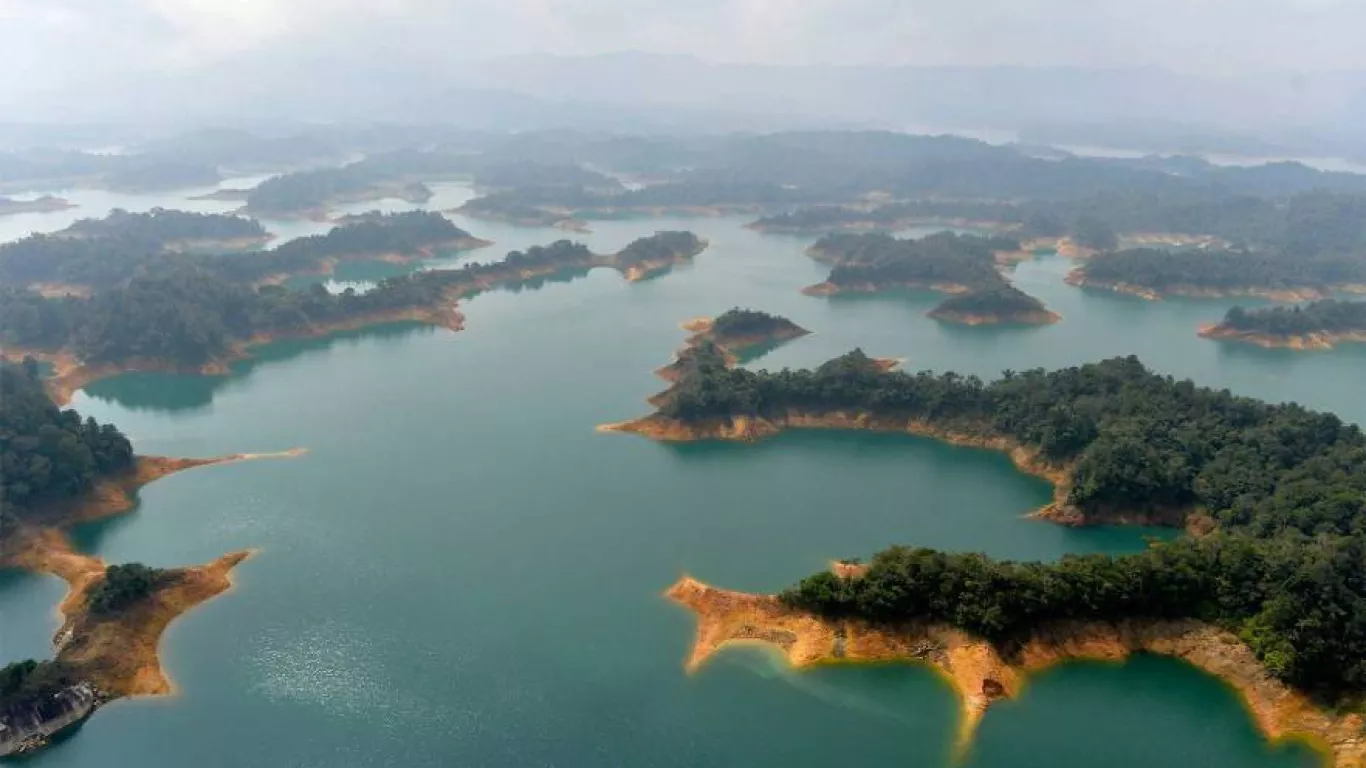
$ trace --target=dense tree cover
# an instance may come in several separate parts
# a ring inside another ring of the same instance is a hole
[[[944,313],[966,315],[1012,317],[1047,311],[1043,303],[1036,298],[1003,281],[1000,285],[951,296],[937,306],[932,314]]]
[[[0,280],[21,285],[37,282],[57,282],[100,287],[116,284],[142,271],[169,263],[164,254],[168,247],[185,241],[263,236],[265,231],[258,222],[238,216],[194,213],[157,208],[148,213],[130,213],[118,208],[102,219],[81,219],[66,229],[51,235],[38,234],[0,245]]]
[[[79,220],[57,234],[63,236],[90,238],[125,238],[164,244],[179,241],[206,239],[228,239],[248,237],[262,237],[268,233],[259,222],[242,216],[198,213],[167,209],[159,207],[145,213],[131,213],[122,209],[115,209],[102,219],[87,218]]]
[[[756,228],[826,231],[858,227],[889,229],[917,220],[967,220],[1015,226],[1022,237],[1071,235],[1082,245],[1103,250],[1115,247],[1115,233],[1172,233],[1216,236],[1234,243],[1249,243],[1299,256],[1366,249],[1366,193],[1302,192],[1283,200],[1272,200],[1215,189],[1177,191],[1163,195],[1113,192],[1082,200],[1037,200],[1011,201],[931,199],[890,203],[878,206],[823,206],[804,208],[755,221]]]
[[[1186,539],[1154,545],[1140,554],[1125,556],[1066,556],[1056,563],[996,561],[979,554],[948,554],[929,550],[895,547],[875,555],[864,579],[842,579],[827,572],[809,577],[781,595],[789,604],[830,616],[855,616],[881,622],[897,622],[912,618],[946,622],[992,640],[1009,650],[1042,625],[1058,620],[1197,619],[1225,626],[1247,642],[1272,675],[1330,699],[1366,688],[1366,662],[1359,651],[1366,639],[1366,540],[1359,536],[1303,537],[1292,535],[1258,538],[1241,534],[1218,534],[1202,539]]]
[[[1076,467],[1068,501],[1089,515],[1114,508],[1155,511],[1199,506],[1227,527],[1270,531],[1293,528],[1308,534],[1366,532],[1366,441],[1359,430],[1331,415],[1312,412],[1294,405],[1270,405],[1154,374],[1133,358],[1118,358],[1073,369],[1011,373],[992,383],[953,374],[879,374],[860,353],[828,363],[814,370],[769,372],[709,368],[685,383],[666,415],[686,419],[741,415],[775,415],[791,408],[822,410],[861,409],[928,421],[975,434],[1003,435],[1040,450],[1047,460]]]
[[[795,324],[786,318],[761,311],[737,307],[727,311],[715,318],[712,323],[711,333],[718,338],[732,338],[771,334],[798,328]]]
[[[1282,289],[1305,288],[1327,288],[1345,284],[1366,283],[1366,258],[1330,253],[1292,257],[1282,252],[1223,249],[1178,252],[1162,249],[1141,248],[1096,254],[1080,270],[1087,281],[1122,282],[1161,291],[1183,286],[1209,290],[1226,290],[1240,288]]]
[[[883,374],[858,350],[810,371],[752,372],[706,361],[692,367],[661,408],[662,415],[689,420],[739,416],[778,416],[788,411],[870,411],[889,418],[923,420],[944,429],[990,437],[1003,436],[1038,450],[1045,460],[1074,468],[1066,501],[1088,516],[1112,511],[1199,510],[1216,521],[1222,532],[1206,540],[1170,543],[1136,556],[1067,558],[1057,564],[995,563],[980,556],[894,549],[875,560],[868,579],[847,582],[826,574],[810,578],[785,596],[796,605],[835,615],[856,615],[879,621],[918,618],[941,619],[1000,641],[1017,638],[1047,620],[1063,618],[1188,617],[1217,621],[1239,632],[1274,674],[1302,686],[1336,692],[1366,687],[1366,663],[1359,654],[1366,636],[1366,441],[1359,428],[1293,404],[1272,405],[1151,373],[1133,357],[1053,371],[1008,372],[994,383],[948,373]]]
[[[135,358],[148,358],[183,365],[199,365],[224,355],[236,343],[257,335],[296,332],[374,314],[435,306],[453,291],[462,297],[498,284],[514,284],[529,272],[587,271],[597,260],[585,245],[564,240],[509,253],[504,260],[488,264],[470,263],[459,269],[423,271],[384,280],[371,292],[331,294],[320,284],[299,292],[276,286],[251,287],[222,277],[199,261],[187,261],[134,277],[126,283],[98,292],[89,300],[51,299],[17,289],[0,289],[0,336],[8,343],[46,349],[69,349],[88,362],[120,362]],[[652,254],[690,242],[688,233],[664,232],[634,242],[625,250],[633,254]],[[215,257],[224,262],[244,257]]]
[[[1366,302],[1326,299],[1301,306],[1283,307],[1267,307],[1247,310],[1240,306],[1232,307],[1226,314],[1220,327],[1245,332],[1266,334],[1276,336],[1297,336],[1314,333],[1357,332],[1366,331]]]
[[[438,212],[411,211],[391,214],[372,213],[350,217],[340,226],[335,227],[325,234],[305,236],[288,241],[271,250],[206,259],[201,262],[207,270],[231,280],[251,283],[273,274],[303,272],[316,268],[329,258],[377,257],[388,254],[413,255],[433,246],[471,239],[470,233],[456,226]]]
[[[702,251],[704,247],[702,240],[690,231],[659,231],[650,236],[636,239],[629,244],[616,255],[616,265],[625,268],[645,262],[668,259],[681,255],[692,256]]]
[[[522,201],[523,194],[515,193],[495,193],[475,198],[462,205],[459,212],[475,217],[508,221],[529,226],[553,226],[566,218],[564,214]]]
[[[38,234],[0,245],[0,281],[14,285],[25,285],[36,282],[59,282],[93,286],[111,285],[126,279],[162,257],[165,243],[140,235],[126,233],[115,236],[91,238]]]
[[[36,365],[0,363],[0,474],[5,480],[0,486],[1,507],[21,507],[49,499],[71,497],[86,491],[98,477],[127,468],[134,461],[130,442],[112,425],[98,423],[92,418],[82,419],[75,411],[58,409],[44,392],[37,378]]]
[[[353,164],[343,167],[294,172],[269,178],[248,192],[246,200],[247,209],[253,212],[285,214],[321,209],[341,200],[360,199],[372,195],[381,184],[387,188],[394,185],[384,185],[388,179],[362,164]],[[431,198],[432,192],[420,182],[407,182],[395,191],[407,199],[425,200]]]
[[[937,283],[954,283],[976,289],[1001,286],[1005,281],[995,267],[995,252],[1019,250],[1019,242],[1010,238],[995,237],[989,238],[943,232],[918,239],[897,239],[883,234],[835,235],[824,237],[813,246],[813,251],[819,258],[835,263],[827,282],[837,286],[850,286],[869,283],[875,286],[896,287],[903,284],[927,285]]]
[[[318,267],[325,259],[390,254],[412,255],[427,247],[468,239],[472,236],[436,212],[415,211],[392,214],[373,213],[358,217],[323,234],[294,239],[270,250],[223,255],[175,256],[165,250],[188,239],[254,237],[265,233],[256,221],[235,216],[198,214],[157,209],[148,214],[131,214],[118,210],[103,220],[84,220],[55,235],[36,235],[0,246],[0,279],[22,285],[37,282],[60,282],[102,288],[121,284],[136,276],[151,275],[192,264],[229,280],[251,283],[273,274],[306,271]]]
[[[152,568],[136,563],[108,566],[105,571],[105,576],[87,593],[87,604],[92,614],[99,615],[117,614],[149,596],[154,588],[168,576],[166,571]]]
[[[12,716],[24,716],[33,711],[46,714],[51,706],[53,695],[63,689],[76,684],[79,680],[69,665],[53,661],[42,661],[26,660],[12,663],[0,669],[0,718]]]

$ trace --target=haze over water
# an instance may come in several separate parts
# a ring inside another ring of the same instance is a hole
[[[799,294],[828,271],[802,254],[808,239],[756,234],[735,218],[595,222],[582,240],[603,253],[658,229],[689,228],[712,242],[693,266],[632,286],[608,269],[534,289],[488,293],[465,303],[467,331],[398,327],[266,348],[225,378],[133,374],[94,384],[71,407],[124,429],[140,453],[193,456],[305,447],[304,458],[222,466],[183,473],[146,487],[136,513],[78,531],[78,545],[111,561],[166,566],[202,563],[237,548],[261,550],[235,572],[237,588],[178,621],[166,636],[162,657],[181,694],[169,699],[117,701],[62,744],[30,761],[33,766],[562,766],[835,765],[948,766],[958,705],[951,690],[925,669],[903,666],[826,668],[794,674],[758,648],[730,650],[692,677],[682,671],[694,620],[659,594],[683,572],[728,589],[777,591],[839,557],[865,557],[894,542],[1031,560],[1139,549],[1151,529],[1070,530],[1021,518],[1050,498],[1048,484],[1017,472],[1003,456],[890,435],[790,433],[758,445],[663,445],[592,428],[650,411],[643,399],[664,386],[651,373],[683,342],[680,321],[742,305],[783,315],[815,333],[750,364],[756,367],[811,366],[860,345],[871,355],[906,357],[906,369],[934,368],[994,378],[1002,369],[1053,368],[1131,353],[1163,372],[1273,401],[1294,400],[1362,422],[1366,348],[1300,354],[1223,346],[1194,336],[1197,325],[1219,319],[1231,301],[1148,302],[1082,291],[1061,283],[1070,263],[1051,255],[1018,267],[1015,281],[1065,318],[1050,328],[966,329],[941,325],[923,316],[940,298],[926,295],[830,300]],[[1073,665],[1054,670],[990,712],[966,764],[975,768],[1146,768],[1153,765],[1277,768],[1314,765],[1308,750],[1267,747],[1230,691],[1170,659],[1141,659],[1122,666]],[[5,661],[48,654],[61,585],[51,578],[0,576],[0,653]],[[516,228],[453,217],[457,224],[497,244],[461,258],[482,260],[567,236],[557,230]],[[103,206],[188,208],[180,194],[105,200],[94,192],[74,214],[99,217]],[[428,208],[453,208],[470,191],[444,184]],[[283,238],[326,229],[326,225],[265,223]],[[0,219],[6,238],[24,234]]]

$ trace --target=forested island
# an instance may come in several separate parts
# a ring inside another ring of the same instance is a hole
[[[53,575],[66,581],[70,589],[60,608],[64,623],[54,639],[55,659],[18,661],[0,669],[0,757],[41,749],[58,735],[80,724],[105,702],[127,696],[168,694],[171,688],[156,656],[160,636],[172,620],[192,607],[228,589],[230,569],[248,556],[245,552],[231,554],[205,566],[164,570],[133,564],[108,566],[101,559],[75,551],[65,532],[71,526],[126,512],[135,505],[133,494],[145,484],[178,470],[256,457],[247,454],[195,461],[135,456],[128,440],[116,427],[55,407],[37,379],[37,366],[31,359],[21,364],[0,362],[0,467],[5,478],[5,504],[0,509],[0,566]]]
[[[157,207],[145,213],[131,213],[122,209],[114,209],[102,219],[81,219],[52,236],[60,238],[102,238],[153,243],[167,250],[217,253],[251,249],[266,244],[272,237],[259,222],[242,216],[188,212]]]
[[[789,341],[811,333],[786,318],[761,311],[736,307],[714,318],[700,317],[684,322],[681,327],[692,334],[670,364],[655,371],[658,376],[672,383],[679,381],[694,367],[701,364],[728,366]]]
[[[1008,453],[1019,468],[1055,483],[1054,500],[1035,515],[1065,524],[1129,523],[1179,526],[1195,534],[1128,557],[1070,556],[1054,564],[996,562],[985,557],[893,548],[874,560],[867,572],[816,575],[782,595],[782,617],[808,617],[820,628],[852,621],[890,638],[909,622],[963,633],[1009,665],[1029,665],[1019,654],[1045,639],[1058,654],[1085,655],[1093,633],[1114,648],[1212,657],[1210,663],[1252,699],[1288,687],[1330,705],[1356,699],[1366,687],[1366,662],[1358,652],[1366,638],[1366,576],[1366,438],[1358,427],[1293,404],[1272,405],[1153,373],[1132,356],[1056,371],[1007,372],[993,383],[951,373],[886,373],[857,350],[812,370],[750,371],[705,361],[689,368],[653,416],[606,427],[663,440],[755,440],[788,428],[867,429],[906,433]],[[1313,705],[1326,739],[1338,739],[1340,721]],[[1222,653],[1228,661],[1244,653],[1253,666],[1216,665]],[[908,644],[900,641],[883,652],[895,656]]]
[[[30,200],[23,200],[0,196],[0,216],[37,212],[39,213],[64,210],[77,206],[67,200],[50,195],[43,195]]]
[[[564,209],[555,209],[524,203],[521,195],[514,193],[493,193],[472,199],[455,210],[470,217],[494,221],[501,221],[519,226],[534,227],[551,227],[574,231],[586,231],[587,226],[582,220],[573,218],[572,213]]]
[[[1248,296],[1283,301],[1299,301],[1317,299],[1335,292],[1366,292],[1366,261],[1354,254],[1330,252],[1303,254],[1275,251],[1220,249],[1191,252],[1177,252],[1163,249],[1141,248],[1099,253],[1068,275],[1067,282],[1073,285],[1106,289],[1154,300],[1166,296],[1206,297]]]
[[[1326,299],[1301,306],[1260,308],[1248,310],[1238,305],[1230,309],[1220,323],[1202,328],[1199,335],[1207,338],[1248,343],[1267,348],[1316,349],[1330,349],[1340,342],[1366,342],[1366,302]]]
[[[1058,322],[1062,317],[1051,311],[1038,299],[1027,294],[1010,284],[1004,284],[949,297],[929,313],[930,317],[941,321],[971,326],[1008,324],[1019,325],[1045,325]]]
[[[585,274],[594,267],[612,267],[631,280],[688,259],[705,247],[705,242],[688,232],[662,232],[635,241],[616,254],[596,255],[583,245],[564,241],[510,253],[503,261],[486,264],[470,263],[458,269],[422,271],[383,280],[372,292],[331,294],[320,284],[298,292],[273,284],[254,286],[254,279],[229,279],[215,266],[236,263],[245,256],[222,257],[218,260],[182,262],[142,273],[122,283],[96,291],[89,299],[55,298],[16,288],[0,288],[0,335],[6,356],[36,355],[55,366],[47,386],[56,401],[65,402],[75,390],[96,379],[130,370],[225,374],[228,365],[247,356],[249,348],[282,337],[309,337],[382,324],[416,322],[460,330],[465,320],[456,303],[486,289],[521,285],[551,276]],[[362,222],[341,231],[370,226]]]
[[[917,239],[898,239],[884,234],[834,235],[820,239],[807,251],[813,258],[834,265],[826,282],[807,288],[805,292],[812,295],[833,295],[843,293],[868,293],[893,290],[933,290],[946,293],[964,293],[1002,284],[1004,280],[997,268],[997,254],[1020,251],[1020,242],[1003,236],[989,238],[944,232]]]
[[[367,216],[326,233],[292,240],[272,250],[241,252],[246,248],[263,243],[270,237],[258,222],[239,216],[190,213],[157,209],[144,215],[117,211],[100,220],[86,219],[52,235],[35,235],[0,246],[0,279],[53,295],[88,296],[92,291],[124,284],[131,279],[191,265],[234,282],[253,283],[279,281],[296,274],[327,274],[340,261],[406,261],[430,257],[442,250],[464,250],[488,245],[438,214],[418,211]]]
[[[281,244],[272,250],[240,255],[230,259],[216,259],[203,262],[207,269],[230,280],[252,284],[277,283],[292,276],[330,274],[338,262],[347,261],[380,261],[402,263],[433,258],[444,252],[472,250],[488,246],[492,242],[475,237],[438,213],[419,211],[385,214],[377,212],[348,216],[326,234],[300,237]]]
[[[808,295],[827,296],[851,293],[874,293],[902,290],[932,290],[952,296],[928,314],[935,319],[969,325],[1010,324],[1045,325],[1061,319],[1041,302],[1010,285],[1000,270],[1022,251],[1019,241],[1009,237],[984,237],[943,232],[918,239],[900,239],[881,233],[825,235],[808,249],[809,256],[834,266],[825,282],[803,289]]]
[[[326,219],[328,209],[336,205],[394,198],[416,204],[426,203],[434,193],[420,181],[397,180],[373,172],[362,164],[353,164],[339,168],[302,171],[275,176],[265,180],[245,194],[245,212],[258,216]]]
[[[735,307],[712,319],[696,319],[685,324],[683,329],[695,332],[694,340],[705,339],[726,350],[736,357],[743,357],[748,350],[786,342],[811,333],[784,317],[757,310]]]

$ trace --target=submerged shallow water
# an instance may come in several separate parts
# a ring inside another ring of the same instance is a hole
[[[829,300],[800,295],[798,288],[822,280],[826,270],[802,255],[805,238],[759,235],[735,218],[598,222],[584,241],[604,252],[661,228],[690,228],[712,241],[695,265],[633,286],[608,269],[534,289],[484,294],[465,304],[466,332],[397,326],[323,340],[273,344],[223,378],[134,374],[93,384],[72,406],[123,428],[141,453],[195,456],[306,447],[305,457],[211,467],[171,477],[146,488],[136,513],[77,531],[78,544],[110,560],[168,566],[205,562],[231,549],[260,548],[236,573],[237,588],[175,623],[165,638],[163,660],[181,695],[111,704],[72,738],[31,762],[36,766],[727,765],[948,764],[956,725],[954,693],[927,670],[905,666],[831,667],[795,673],[758,648],[729,650],[692,677],[681,668],[693,634],[692,616],[659,596],[683,572],[728,588],[769,591],[788,585],[835,557],[866,556],[892,543],[975,550],[1001,557],[1053,559],[1067,552],[1133,552],[1156,530],[1070,530],[1021,518],[1050,497],[1047,484],[1017,472],[1003,456],[908,437],[854,433],[790,433],[758,445],[666,445],[594,432],[594,425],[647,413],[644,398],[664,385],[650,374],[684,340],[678,322],[741,305],[783,314],[814,333],[749,364],[755,367],[809,366],[861,345],[872,355],[908,357],[907,366],[995,376],[1004,368],[1057,367],[1133,352],[1164,372],[1272,400],[1295,399],[1360,422],[1366,411],[1355,384],[1366,372],[1366,349],[1297,354],[1227,347],[1195,337],[1195,327],[1221,316],[1228,302],[1143,302],[1066,287],[1067,262],[1052,256],[1018,267],[1016,281],[1066,318],[1049,328],[956,329],[923,317],[939,298],[928,295]],[[1075,664],[1052,671],[988,715],[967,764],[976,768],[1187,765],[1291,768],[1315,763],[1308,750],[1265,745],[1230,690],[1191,668],[1170,660],[1140,659],[1124,665]],[[42,577],[0,575],[0,659],[46,655],[61,583]],[[564,234],[456,220],[497,245],[468,258],[487,259]],[[437,207],[451,207],[468,191],[451,184]]]

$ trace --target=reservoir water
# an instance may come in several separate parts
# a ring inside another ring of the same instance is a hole
[[[71,407],[121,426],[141,453],[196,456],[305,447],[307,456],[191,470],[148,486],[135,513],[77,531],[78,545],[111,561],[168,566],[202,563],[237,548],[259,551],[236,571],[236,589],[176,622],[165,637],[162,657],[179,695],[113,703],[68,740],[27,763],[38,768],[77,766],[709,766],[950,765],[956,718],[954,694],[928,670],[907,666],[831,667],[797,674],[758,648],[728,650],[694,676],[682,671],[694,621],[659,594],[683,572],[725,588],[779,590],[837,557],[866,556],[892,543],[983,551],[998,557],[1053,559],[1070,552],[1133,552],[1156,530],[1070,530],[1021,518],[1050,497],[1047,484],[1016,472],[1004,456],[889,435],[794,433],[757,445],[661,445],[630,436],[595,434],[594,425],[647,413],[646,397],[664,386],[650,374],[682,343],[681,321],[743,305],[784,315],[815,333],[749,364],[756,367],[810,366],[860,345],[872,355],[906,357],[905,366],[996,376],[1001,370],[1068,365],[1133,353],[1158,370],[1260,398],[1297,401],[1362,422],[1366,348],[1299,354],[1227,347],[1194,336],[1197,325],[1219,319],[1229,302],[1147,302],[1080,291],[1061,282],[1070,264],[1051,255],[1018,267],[1015,280],[1065,318],[1047,328],[961,329],[927,319],[935,295],[829,300],[799,294],[827,272],[802,254],[807,239],[756,234],[734,218],[600,221],[581,240],[604,252],[659,229],[689,228],[712,241],[693,266],[635,285],[604,269],[573,281],[482,295],[466,303],[467,331],[395,326],[323,340],[274,344],[224,378],[135,374],[98,382],[77,395]],[[1230,690],[1193,669],[1166,659],[1140,659],[1124,665],[1071,665],[1052,671],[988,715],[966,765],[978,768],[1302,767],[1316,764],[1308,749],[1266,745]],[[1,574],[0,661],[49,654],[61,584],[49,578]],[[497,245],[462,258],[488,259],[565,234],[456,218],[457,223]],[[76,214],[101,215],[100,205],[186,207],[178,194],[109,202],[93,192]],[[441,185],[431,207],[452,208],[471,193],[460,185]],[[278,234],[296,236],[324,225],[266,222]],[[23,226],[56,229],[67,223],[55,218]],[[0,218],[5,237],[25,234]]]

